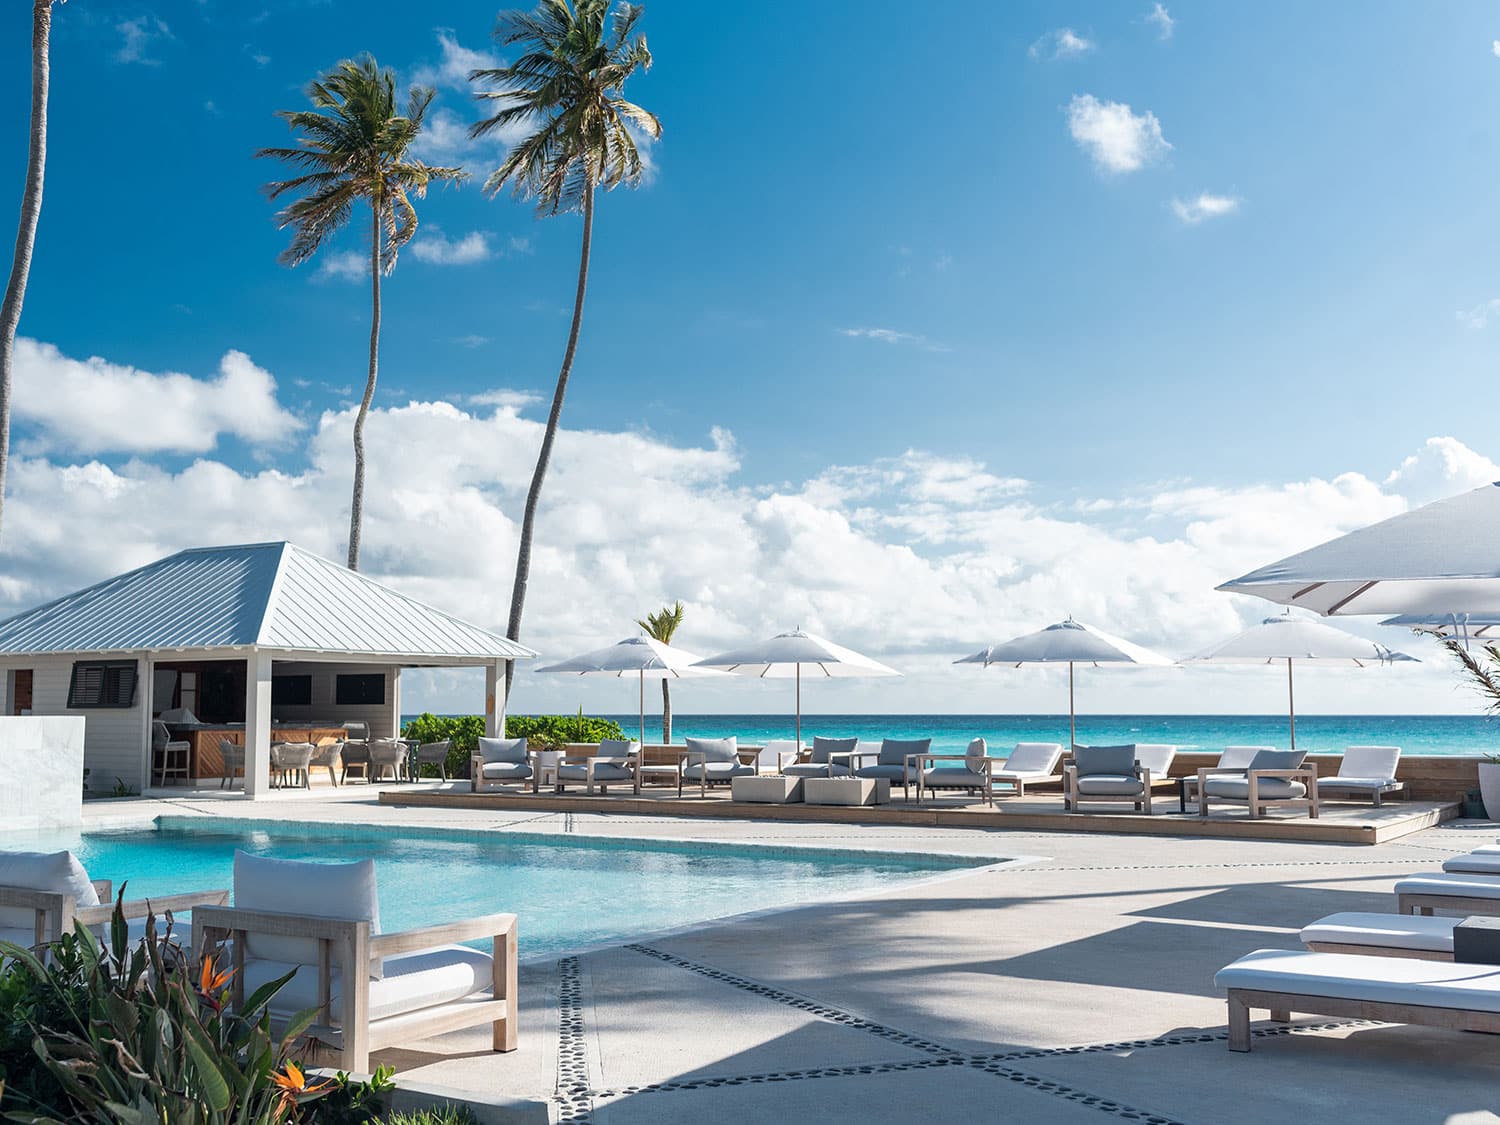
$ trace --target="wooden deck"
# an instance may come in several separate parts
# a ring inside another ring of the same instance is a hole
[[[827,823],[851,823],[1078,832],[1287,840],[1370,845],[1385,843],[1458,817],[1459,805],[1440,801],[1388,801],[1378,809],[1365,802],[1323,801],[1319,819],[1273,810],[1265,817],[1252,821],[1243,808],[1225,808],[1204,821],[1194,813],[1178,814],[1176,797],[1162,792],[1154,799],[1155,815],[1149,817],[1130,811],[1123,803],[1117,813],[1100,804],[1083,813],[1065,812],[1058,794],[997,798],[994,809],[951,795],[919,804],[904,802],[896,791],[890,804],[873,807],[750,804],[731,801],[727,790],[714,790],[704,799],[695,790],[678,799],[674,789],[646,787],[639,798],[625,793],[590,797],[578,792],[533,794],[529,789],[472,793],[464,783],[427,789],[412,787],[382,791],[381,805],[417,807],[522,810]]]

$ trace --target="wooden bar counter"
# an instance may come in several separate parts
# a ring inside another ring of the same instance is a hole
[[[185,739],[191,743],[189,774],[194,779],[217,779],[223,776],[223,761],[219,741],[226,739],[236,744],[244,744],[245,730],[241,727],[199,728],[173,736]],[[315,727],[273,726],[271,730],[271,742],[310,742],[315,744],[326,737],[343,741],[347,733],[341,728]]]

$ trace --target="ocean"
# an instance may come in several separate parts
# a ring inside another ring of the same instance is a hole
[[[1006,752],[1019,741],[1068,741],[1067,715],[939,715],[803,714],[802,729],[805,743],[816,735],[874,740],[931,738],[933,752],[961,752],[973,737],[985,737],[992,754]],[[1347,745],[1372,744],[1400,746],[1405,754],[1450,756],[1500,753],[1500,722],[1478,715],[1395,716],[1373,715],[1306,715],[1297,717],[1297,747],[1312,752],[1339,752]],[[1218,751],[1228,745],[1263,745],[1283,747],[1289,742],[1286,716],[1262,715],[1079,715],[1076,734],[1081,744],[1168,743],[1185,750]],[[794,738],[794,717],[789,714],[674,715],[673,740],[679,744],[684,737],[736,737],[744,744]],[[638,716],[634,714],[610,714],[631,736],[638,729]],[[646,715],[647,741],[660,740],[660,716]]]

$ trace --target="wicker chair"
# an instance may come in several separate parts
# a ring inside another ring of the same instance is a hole
[[[383,779],[385,772],[390,771],[392,780],[402,780],[405,774],[408,751],[404,743],[395,739],[377,739],[369,742],[369,776],[372,781]]]
[[[310,763],[316,748],[312,743],[283,743],[272,743],[270,761],[274,782],[280,787],[295,787],[310,788]]]
[[[221,738],[218,743],[222,761],[222,774],[220,788],[233,788],[236,772],[243,778],[245,766],[245,748],[243,744],[228,738]]]
[[[441,781],[447,782],[446,765],[447,759],[450,749],[450,742],[446,740],[423,744],[419,746],[416,753],[417,775],[412,780],[420,780],[422,766],[427,765],[437,766]]]

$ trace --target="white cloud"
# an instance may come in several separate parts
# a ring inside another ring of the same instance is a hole
[[[486,336],[478,334],[468,334],[453,338],[453,342],[461,346],[472,349],[480,347],[490,342],[490,338]]]
[[[1192,199],[1187,200],[1173,198],[1170,205],[1175,215],[1183,222],[1190,225],[1195,225],[1207,219],[1228,215],[1238,210],[1241,201],[1236,197],[1217,195],[1205,192]]]
[[[121,44],[114,57],[120,63],[138,63],[151,66],[160,65],[160,60],[149,57],[148,53],[156,42],[173,38],[168,24],[150,13],[120,22],[114,26],[121,37]]]
[[[950,350],[947,346],[933,341],[922,335],[881,327],[839,328],[839,334],[851,338],[860,338],[873,340],[888,344],[908,344],[921,347],[928,351],[945,352]]]
[[[1093,160],[1100,170],[1117,174],[1135,171],[1156,159],[1172,147],[1163,137],[1159,120],[1148,110],[1136,115],[1127,103],[1101,101],[1092,95],[1075,95],[1067,108],[1069,129],[1074,140]]]
[[[220,361],[217,378],[207,380],[172,372],[156,374],[94,357],[82,361],[63,355],[55,346],[20,337],[16,345],[14,410],[17,420],[29,428],[28,447],[37,451],[83,453],[201,453],[213,450],[221,436],[235,436],[254,443],[277,443],[303,424],[278,404],[275,379],[242,352],[230,350]]]
[[[465,47],[459,43],[453,29],[439,28],[436,33],[440,49],[440,61],[416,67],[412,73],[412,82],[416,84],[465,91],[469,89],[469,75],[473,70],[498,68],[503,63],[499,57],[489,52]]]
[[[1219,582],[1437,495],[1466,489],[1500,467],[1451,438],[1435,438],[1384,478],[1356,474],[1232,487],[1207,487],[1191,482],[1047,503],[1011,464],[914,451],[826,470],[776,488],[746,484],[734,438],[720,430],[695,447],[640,434],[563,428],[539,523],[525,640],[556,658],[630,634],[639,613],[680,596],[690,609],[683,644],[708,653],[800,622],[906,671],[902,681],[820,683],[805,704],[824,711],[1033,711],[1058,706],[1066,687],[1047,671],[972,671],[948,665],[965,651],[1072,614],[1170,654],[1190,653],[1271,610],[1268,604],[1214,593]],[[298,447],[307,462],[244,472],[207,458],[174,470],[143,460],[69,463],[17,446],[0,550],[0,615],[189,545],[290,538],[330,558],[342,558],[347,527],[352,409],[326,412]],[[519,516],[542,428],[531,392],[499,389],[463,405],[426,401],[371,412],[364,565],[371,576],[489,627],[504,627]],[[1248,670],[1089,675],[1088,705],[1099,711],[1275,711],[1284,683]],[[148,376],[78,417],[97,387],[72,388],[55,424],[95,425],[128,398],[131,428],[161,438],[163,419],[188,428],[242,423],[247,404],[270,403],[263,371],[258,387],[203,381],[188,401],[159,396]],[[1308,688],[1319,710],[1452,711],[1451,671],[1440,661],[1389,674],[1321,675]],[[514,709],[631,709],[633,688],[521,674]],[[734,680],[685,686],[683,710],[786,710],[786,686]],[[403,690],[412,706],[477,707],[481,689],[423,673]],[[264,433],[287,424],[262,412]],[[16,407],[39,396],[22,384]]]
[[[321,259],[316,277],[321,280],[358,281],[367,280],[370,276],[370,263],[368,255],[360,251],[345,251],[328,253]]]
[[[1459,320],[1473,328],[1480,329],[1487,327],[1491,320],[1500,314],[1500,298],[1492,298],[1479,304],[1468,310],[1460,310],[1456,315]]]
[[[1156,26],[1159,40],[1169,40],[1173,37],[1175,22],[1164,5],[1158,0],[1151,11],[1145,17],[1146,21]]]
[[[1076,33],[1072,28],[1065,27],[1045,34],[1033,43],[1028,50],[1028,54],[1031,58],[1054,60],[1077,57],[1097,49],[1097,43]]]
[[[457,239],[448,239],[434,227],[431,232],[418,237],[411,245],[411,254],[420,261],[435,265],[465,265],[485,261],[493,255],[487,234],[477,231],[471,232]]]
[[[1496,57],[1500,57],[1500,40],[1492,40],[1492,52]]]

